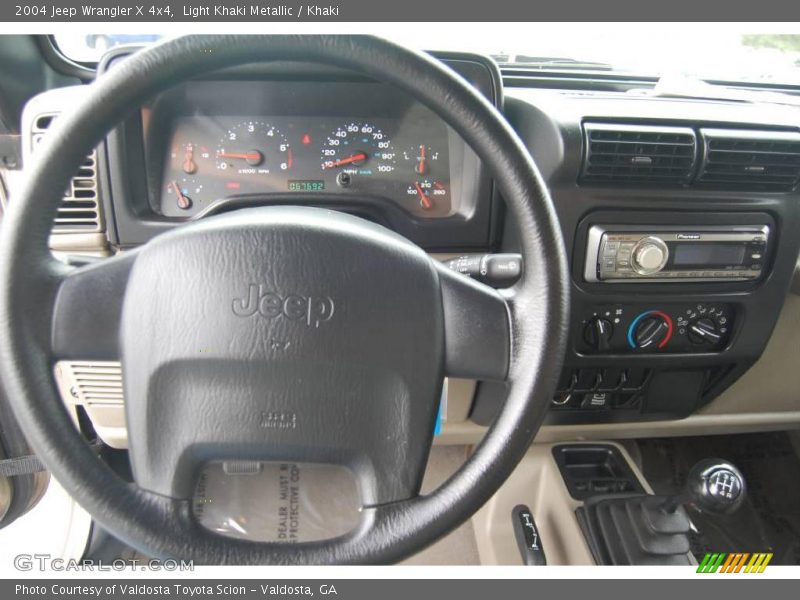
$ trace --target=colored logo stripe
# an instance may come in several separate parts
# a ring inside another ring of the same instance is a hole
[[[696,572],[701,573],[737,573],[741,572],[748,573],[763,573],[773,556],[773,553],[706,553],[703,559],[698,566]]]

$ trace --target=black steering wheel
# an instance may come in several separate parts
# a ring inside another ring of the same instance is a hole
[[[568,315],[568,275],[564,247],[552,202],[530,155],[499,112],[460,77],[430,57],[369,36],[199,36],[172,40],[134,54],[86,89],[86,99],[53,125],[20,193],[10,203],[0,239],[0,370],[16,415],[35,450],[62,485],[102,526],[150,556],[185,558],[212,564],[383,563],[398,561],[438,539],[467,519],[499,488],[531,444],[556,385],[565,346]],[[115,125],[153,96],[182,81],[220,68],[277,60],[315,62],[346,68],[397,87],[428,106],[458,132],[490,169],[519,231],[524,264],[519,283],[502,293],[449,271],[407,240],[382,227],[346,214],[316,208],[278,207],[244,209],[178,227],[139,248],[87,267],[72,269],[52,257],[47,241],[63,190],[83,159]],[[346,466],[357,477],[362,504],[360,526],[344,536],[317,542],[282,544],[238,540],[212,533],[197,523],[191,508],[194,477],[207,461],[236,459],[330,463]],[[75,427],[59,397],[53,371],[56,360],[122,360],[126,415],[135,485],[122,480],[97,458]],[[500,413],[464,466],[431,495],[419,495],[444,376],[507,381],[508,396]]]

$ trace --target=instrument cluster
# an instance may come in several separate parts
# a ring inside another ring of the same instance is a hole
[[[366,118],[304,116],[234,116],[193,114],[174,118],[162,169],[163,174],[160,195],[160,212],[167,217],[197,217],[222,203],[259,200],[291,202],[295,196],[298,202],[309,201],[310,196],[336,199],[336,195],[389,201],[416,218],[439,218],[451,216],[456,208],[452,200],[449,130],[441,120],[382,117]]]

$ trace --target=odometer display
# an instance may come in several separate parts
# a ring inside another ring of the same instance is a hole
[[[297,192],[310,192],[325,191],[325,182],[322,180],[288,180],[288,191]]]

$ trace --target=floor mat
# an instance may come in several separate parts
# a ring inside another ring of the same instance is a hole
[[[747,497],[743,505],[735,514],[728,516],[708,515],[690,508],[689,514],[698,531],[692,537],[692,553],[701,558],[707,552],[774,552],[772,564],[787,565],[800,565],[800,460],[788,434],[784,433],[759,434],[642,440],[637,443],[641,456],[642,471],[656,494],[665,495],[677,493],[681,489],[692,466],[701,459],[714,457],[729,460],[741,470],[747,482]]]

